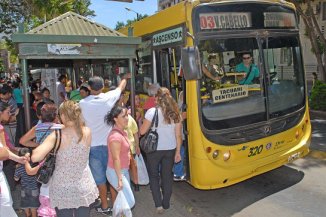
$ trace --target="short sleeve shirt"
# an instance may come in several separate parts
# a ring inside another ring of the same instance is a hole
[[[251,64],[251,72],[246,80],[245,77],[243,80],[239,81],[239,84],[252,84],[252,82],[255,77],[259,77],[259,72],[258,68],[255,64]],[[250,67],[249,68],[247,67],[242,63],[241,63],[236,66],[236,72],[242,72],[249,73]]]
[[[174,123],[172,124],[168,124],[164,122],[164,118],[162,112],[160,108],[158,108],[158,123],[157,132],[159,136],[157,150],[172,150],[176,148],[177,140],[176,142],[175,127],[176,127]],[[152,122],[155,112],[155,108],[151,108],[146,112],[145,117],[148,121]],[[155,127],[155,123],[154,122],[153,127],[154,128]]]
[[[13,94],[15,101],[16,99],[16,102],[21,104],[23,103],[22,90],[18,88],[16,88],[13,90]]]
[[[108,144],[109,144],[115,141],[120,143],[121,144],[120,151],[120,157],[121,169],[127,169],[129,168],[130,160],[130,142],[129,144],[127,133],[116,128],[114,128],[111,132],[108,138]],[[112,148],[108,148],[108,165],[110,168],[114,168],[113,159],[111,149]]]
[[[119,99],[122,91],[118,88],[115,89],[106,93],[101,93],[98,95],[91,95],[83,99],[79,102],[84,120],[85,120],[86,126],[90,128],[92,133],[92,140],[91,145],[92,147],[96,146],[107,145],[107,139],[109,134],[111,130],[111,127],[107,125],[104,121],[105,116],[112,108]]]
[[[58,100],[58,105],[60,105],[63,101],[63,100],[60,95],[60,93],[64,93],[63,94],[65,98],[67,97],[67,93],[66,92],[65,87],[61,82],[57,82],[57,86]]]

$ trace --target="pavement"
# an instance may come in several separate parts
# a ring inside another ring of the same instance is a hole
[[[177,217],[188,217],[203,216],[204,211],[199,209],[195,209],[193,205],[203,202],[202,207],[204,208],[211,203],[207,201],[204,203],[210,193],[214,193],[214,191],[201,191],[195,189],[185,183],[174,183],[172,188],[179,188],[172,195],[170,209],[159,215],[156,212],[151,193],[149,186],[141,186],[139,192],[134,192],[136,202],[136,206],[132,209],[133,217],[150,217],[157,216],[166,217],[170,216]],[[313,141],[309,158],[316,159],[321,159],[324,161],[326,158],[326,112],[314,111],[310,111],[310,112],[313,129],[312,130],[312,139]],[[24,216],[23,212],[19,210],[20,190],[20,186],[18,185],[15,191],[12,192],[12,196],[14,201],[14,207],[20,217]],[[184,188],[190,188],[191,192],[195,191],[197,195],[195,199],[184,195],[186,191]],[[91,217],[103,217],[103,214],[98,214],[93,208],[91,211]],[[245,212],[234,216],[250,216]],[[226,191],[230,193],[228,189],[224,188],[219,191]],[[199,197],[201,192],[202,192],[202,201]],[[236,187],[242,186],[239,183]],[[248,181],[256,180],[253,178]],[[228,214],[227,216],[233,216]]]

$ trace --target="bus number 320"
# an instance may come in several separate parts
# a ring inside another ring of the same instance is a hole
[[[263,145],[259,145],[261,146],[257,146],[250,148],[249,152],[248,157],[251,157],[257,155],[261,153],[263,149]]]

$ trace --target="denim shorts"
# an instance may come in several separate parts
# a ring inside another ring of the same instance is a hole
[[[123,185],[122,190],[130,208],[132,208],[135,204],[135,199],[133,193],[131,189],[130,184],[129,170],[127,169],[121,169],[122,179]],[[115,169],[108,167],[107,166],[106,175],[108,180],[111,185],[117,190],[118,184],[118,178],[116,174]]]
[[[104,145],[99,146],[91,147],[90,151],[89,160],[89,165],[94,179],[97,185],[107,184],[106,183],[106,172],[108,160],[108,149],[106,145]]]
[[[40,193],[39,189],[32,190],[28,189],[21,189],[21,203],[20,207],[23,208],[38,208],[40,206],[39,197],[39,193]]]

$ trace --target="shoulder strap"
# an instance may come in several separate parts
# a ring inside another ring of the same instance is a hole
[[[115,131],[119,133],[121,135],[122,135],[129,145],[130,145],[129,139],[126,138],[125,135],[123,135],[120,131],[116,129],[112,129],[111,131]]]
[[[154,123],[156,119],[157,112],[157,108],[156,107],[154,115],[152,119],[151,124],[149,129],[151,129],[152,128]]]
[[[152,125],[154,121],[155,123],[155,130],[158,126],[158,107],[157,109],[156,107],[155,112],[152,123]]]
[[[55,140],[55,145],[53,149],[54,156],[55,155],[56,155],[61,145],[62,132],[61,129],[56,129],[55,132],[56,139]]]
[[[249,74],[250,76],[252,69],[252,64],[253,66],[252,62],[249,69],[249,72],[247,73],[243,83],[245,83],[249,77]]]
[[[54,124],[50,125],[43,135],[42,136],[40,140],[38,141],[42,141],[46,135],[53,125]]]

